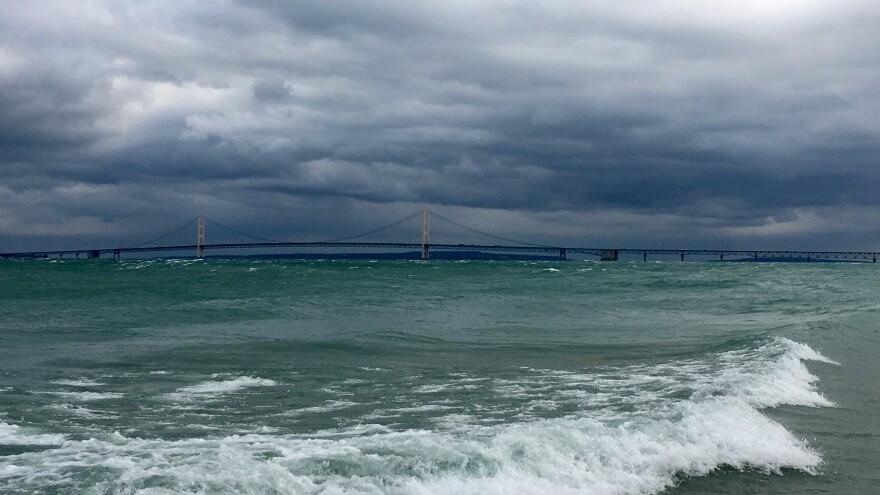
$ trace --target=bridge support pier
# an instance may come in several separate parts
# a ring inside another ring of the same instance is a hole
[[[201,214],[198,218],[197,227],[197,252],[196,254],[198,259],[204,258],[205,231],[205,216]]]
[[[757,262],[758,260],[758,252],[754,252],[754,261]]]
[[[619,255],[619,249],[607,249],[600,251],[600,261],[618,261]]]
[[[421,255],[421,260],[429,260],[429,212],[427,209],[423,209],[422,214],[422,232]]]
[[[567,260],[567,253],[566,248],[559,248],[559,256],[560,260]]]
[[[643,261],[646,262],[647,260],[647,253],[645,252],[641,253],[643,254]]]
[[[116,260],[120,260],[121,258],[121,251],[117,249],[113,251],[113,259]]]
[[[680,252],[680,261],[683,262],[685,261],[685,254],[682,250],[682,252]]]
[[[720,261],[724,261],[724,254],[722,253],[719,254]]]

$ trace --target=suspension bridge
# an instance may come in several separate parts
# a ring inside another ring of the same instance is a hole
[[[319,241],[290,241],[270,239],[252,235],[213,221],[204,216],[199,216],[168,232],[139,244],[111,248],[51,250],[0,253],[0,258],[60,258],[95,259],[110,258],[118,260],[124,257],[152,257],[174,253],[191,253],[197,258],[204,258],[207,251],[225,252],[250,249],[275,250],[356,249],[380,252],[410,250],[420,252],[421,260],[428,260],[432,251],[511,253],[554,257],[564,261],[574,254],[597,258],[603,261],[617,261],[622,256],[647,261],[649,256],[685,261],[686,257],[704,259],[733,260],[796,260],[805,261],[844,260],[876,263],[880,252],[851,251],[705,249],[590,248],[586,247],[566,247],[532,243],[501,237],[467,226],[434,212],[424,209],[383,226],[348,237]],[[437,219],[462,230],[494,240],[497,244],[465,243],[429,243],[431,219]],[[384,232],[410,221],[420,217],[421,236],[418,242],[367,241],[362,238]],[[206,243],[206,230],[209,226],[248,239],[242,242]],[[195,242],[162,244],[166,240],[189,229],[195,229]]]

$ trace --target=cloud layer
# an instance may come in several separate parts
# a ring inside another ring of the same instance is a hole
[[[3,8],[0,18],[0,251],[36,247],[71,247],[70,243],[122,244],[169,229],[198,214],[271,238],[320,239],[367,230],[426,206],[466,224],[500,235],[550,243],[628,246],[877,249],[880,175],[880,11],[871,1],[748,1],[717,5],[697,1],[553,2],[307,2],[261,1],[28,2]]]

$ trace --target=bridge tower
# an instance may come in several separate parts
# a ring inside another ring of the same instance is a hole
[[[205,215],[201,215],[197,217],[197,241],[196,245],[197,249],[196,256],[200,259],[204,258],[205,230]]]
[[[421,255],[421,260],[429,260],[429,209],[423,209],[422,214],[422,232]]]

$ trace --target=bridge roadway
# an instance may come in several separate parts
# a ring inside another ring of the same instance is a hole
[[[687,256],[716,257],[722,261],[727,257],[751,258],[756,261],[763,259],[846,260],[876,262],[880,252],[776,250],[666,249],[617,249],[541,246],[488,245],[472,244],[428,244],[430,250],[448,250],[555,254],[561,259],[566,259],[569,254],[584,254],[598,257],[602,260],[617,261],[621,254],[641,256],[646,261],[649,255],[678,256],[683,262]],[[387,242],[253,242],[249,243],[229,243],[203,244],[204,250],[254,249],[265,248],[360,248],[384,250],[391,249],[405,249],[420,250],[423,246],[419,243]],[[105,255],[112,255],[114,259],[119,259],[123,253],[144,253],[194,251],[199,247],[195,244],[180,245],[98,249],[56,250],[26,252],[0,253],[0,258],[42,258],[72,256],[90,258],[100,258]]]

